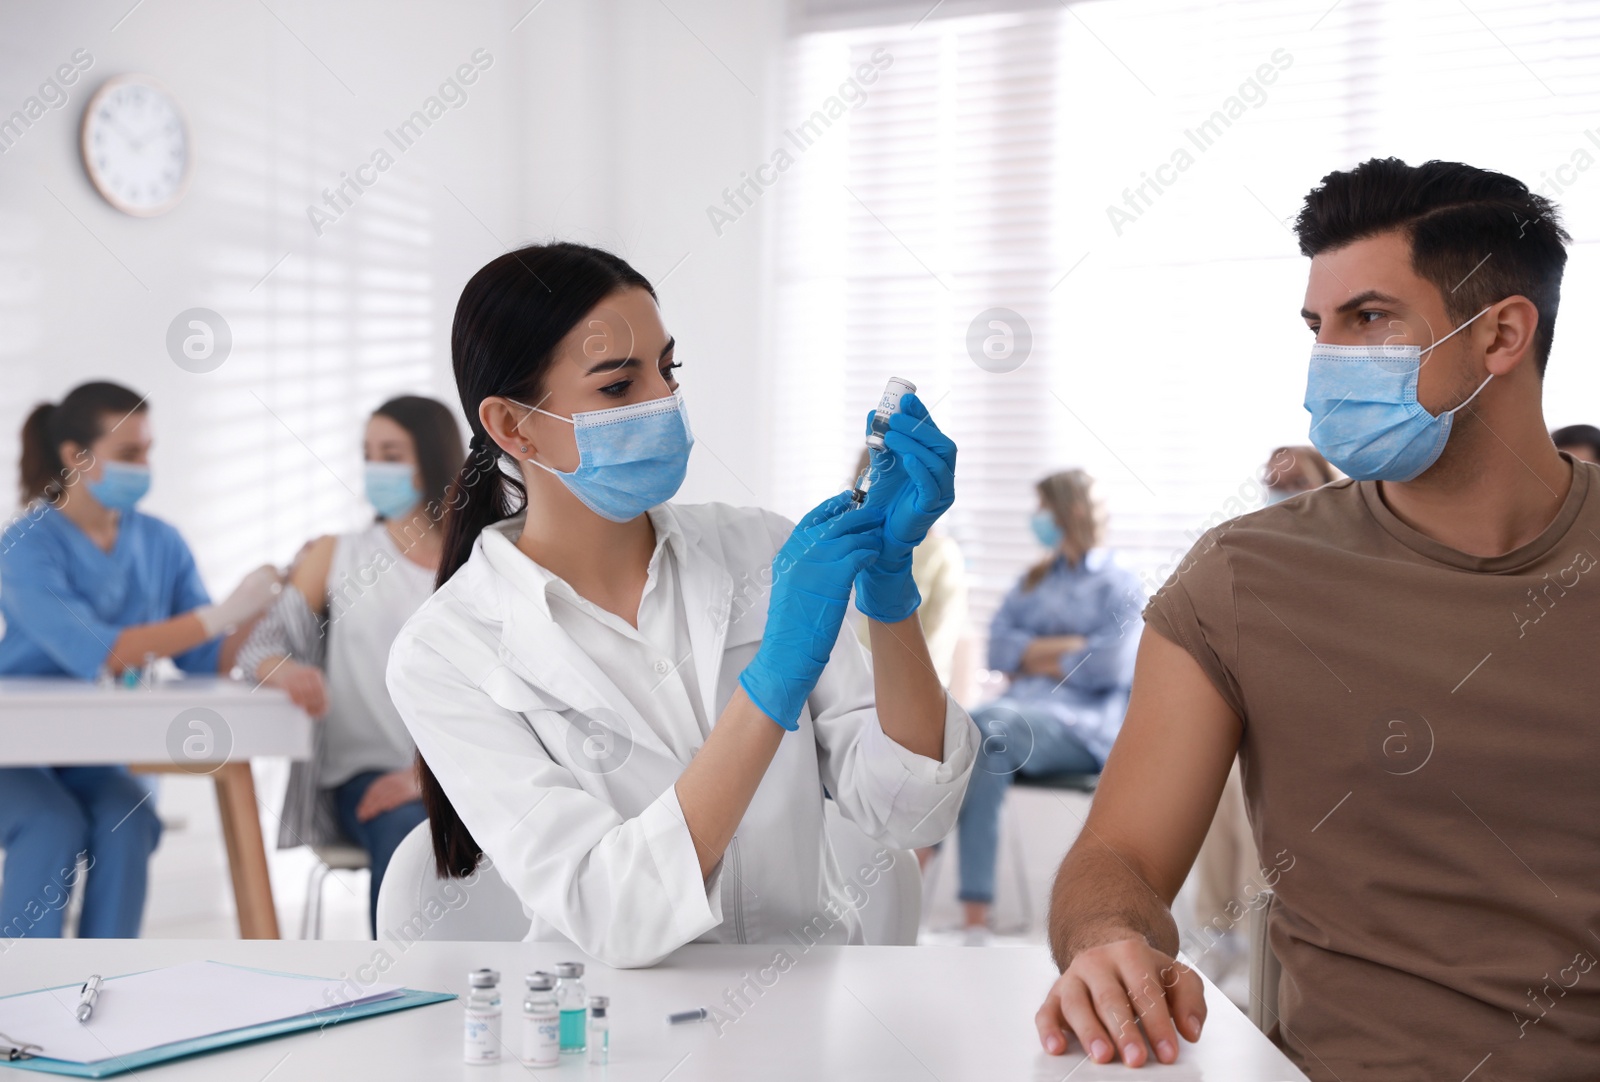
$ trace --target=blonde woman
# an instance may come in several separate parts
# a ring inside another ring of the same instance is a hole
[[[958,823],[960,890],[969,942],[981,942],[986,936],[993,891],[999,810],[1015,774],[1096,773],[1102,768],[1125,712],[1142,621],[1143,596],[1134,575],[1114,563],[1110,552],[1100,546],[1105,519],[1094,497],[1092,478],[1081,469],[1053,473],[1036,484],[1040,505],[1031,520],[1033,534],[1050,553],[1026,572],[1005,599],[990,625],[988,666],[1011,677],[1004,695],[972,712],[983,738]]]
[[[941,684],[960,696],[962,684],[957,683],[957,651],[968,622],[969,596],[964,557],[956,541],[935,526],[913,551],[911,572],[922,601],[917,613],[933,666]],[[858,610],[852,614],[851,622],[858,640],[870,652],[871,646],[870,621]],[[870,451],[863,447],[851,477],[857,477],[868,467]],[[970,661],[962,668],[971,669]]]

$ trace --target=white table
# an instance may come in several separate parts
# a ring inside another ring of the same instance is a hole
[[[891,1082],[899,1079],[956,1082],[1025,1079],[1079,1082],[1120,1079],[1250,1082],[1305,1082],[1305,1077],[1208,982],[1208,1018],[1201,1042],[1182,1045],[1178,1063],[1134,1068],[1090,1063],[1079,1052],[1051,1058],[1040,1050],[1032,1018],[1055,972],[1043,949],[1031,948],[723,946],[690,946],[652,970],[612,970],[591,963],[584,979],[591,993],[611,996],[611,1062],[605,1072],[565,1055],[560,1068],[528,1070],[512,1061],[485,1067],[462,1063],[462,1003],[456,1000],[296,1034],[139,1072],[140,1080],[383,1079],[603,1079],[607,1082],[781,1082]],[[504,1041],[520,1051],[520,992],[525,972],[583,958],[570,948],[547,944],[325,941],[21,940],[10,944],[0,965],[0,994],[201,959],[366,982],[393,980],[414,988],[465,994],[467,971],[484,966],[500,970],[505,1004]],[[723,997],[748,975],[757,980],[781,948],[793,959],[730,1023],[666,1026],[667,1012],[716,1005],[733,1015]]]
[[[12,677],[0,679],[0,765],[130,764],[136,771],[210,774],[215,784],[242,937],[275,939],[279,934],[250,763],[253,757],[309,758],[312,748],[312,721],[278,689],[210,676],[185,678],[138,689],[103,686],[68,678]]]

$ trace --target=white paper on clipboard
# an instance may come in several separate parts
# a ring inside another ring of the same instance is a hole
[[[212,961],[198,961],[104,980],[90,1020],[80,1024],[76,1017],[80,985],[0,998],[0,1033],[38,1047],[34,1054],[86,1065],[173,1043],[326,1010],[391,998],[405,992],[401,985],[388,983],[357,986],[354,982],[274,974]]]

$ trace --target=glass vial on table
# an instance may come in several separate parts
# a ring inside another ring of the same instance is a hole
[[[501,1037],[501,998],[498,986],[500,976],[497,971],[485,968],[469,972],[470,992],[464,1008],[464,1061],[469,1064],[491,1064],[500,1061]]]
[[[523,1006],[522,1056],[525,1064],[531,1067],[548,1067],[558,1065],[560,1056],[560,1014],[554,992],[555,980],[553,975],[542,971],[528,974],[525,979],[526,990]]]
[[[593,1065],[603,1065],[608,1063],[609,1045],[609,1020],[608,1016],[609,998],[605,996],[591,996],[589,1000],[589,1016],[587,1030],[588,1052],[588,1062]]]
[[[555,996],[559,1010],[560,1052],[565,1053],[582,1053],[586,1048],[587,992],[581,980],[584,972],[583,963],[565,962],[557,964],[556,975]]]

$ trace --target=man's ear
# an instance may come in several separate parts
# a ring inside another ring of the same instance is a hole
[[[1486,312],[1480,321],[1487,326],[1480,332],[1487,340],[1485,359],[1487,369],[1492,375],[1504,377],[1523,364],[1533,364],[1534,343],[1539,317],[1537,308],[1532,301],[1520,294],[1505,299]]]
[[[482,399],[478,408],[479,420],[488,436],[506,453],[519,460],[528,457],[535,449],[530,436],[525,434],[528,427],[525,423],[532,411],[498,395]]]

